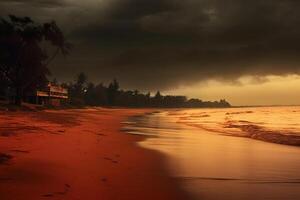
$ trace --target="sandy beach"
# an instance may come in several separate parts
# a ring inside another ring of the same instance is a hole
[[[157,199],[187,199],[184,193],[179,190],[178,183],[169,177],[164,165],[163,157],[158,153],[138,147],[135,143],[144,138],[140,136],[132,136],[121,132],[121,122],[130,116],[143,114],[150,110],[136,109],[102,109],[65,110],[52,110],[33,112],[9,112],[1,111],[0,116],[0,199],[4,200],[67,199],[77,200],[90,199],[88,200],[99,199],[107,200],[118,199]]]

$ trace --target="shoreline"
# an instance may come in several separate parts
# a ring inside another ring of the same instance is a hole
[[[179,123],[178,118],[185,116],[185,112],[173,113],[146,116],[142,119],[132,119],[136,122],[128,125],[128,133],[145,135],[149,138],[139,143],[143,148],[155,150],[165,154],[168,158],[168,165],[172,172],[172,176],[177,178],[181,182],[183,187],[195,199],[212,199],[216,200],[223,199],[237,200],[244,199],[299,199],[298,181],[300,161],[298,156],[300,149],[294,146],[282,145],[269,142],[265,142],[244,137],[230,137],[225,135],[203,130],[183,123]],[[204,113],[198,113],[193,116],[204,116]]]
[[[145,138],[143,137],[126,134],[121,131],[121,122],[132,116],[144,114],[154,109],[118,109],[96,108],[95,109],[65,110],[50,110],[34,112],[0,112],[0,154],[11,156],[0,163],[0,198],[4,200],[39,199],[49,198],[54,199],[160,199],[188,199],[185,192],[180,189],[179,182],[169,176],[167,170],[164,166],[164,156],[158,152],[147,150],[135,144]]]

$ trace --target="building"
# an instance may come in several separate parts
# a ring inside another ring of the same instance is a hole
[[[67,89],[60,86],[52,85],[54,84],[49,83],[45,89],[41,90],[37,90],[35,96],[35,103],[37,104],[46,105],[59,106],[62,104],[67,102],[68,100],[68,91]]]

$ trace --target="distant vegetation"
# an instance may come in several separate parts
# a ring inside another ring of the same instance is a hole
[[[169,95],[163,96],[158,90],[154,96],[151,96],[149,92],[145,94],[141,93],[137,90],[132,91],[130,90],[122,90],[117,80],[113,80],[107,87],[101,83],[97,85],[88,82],[87,77],[84,73],[80,73],[77,77],[76,82],[61,85],[69,89],[70,104],[77,106],[89,105],[92,106],[111,106],[134,107],[158,107],[162,108],[195,107],[230,107],[230,104],[226,100],[214,101],[215,102],[208,101],[204,101],[197,99],[188,99],[184,96],[173,96]]]

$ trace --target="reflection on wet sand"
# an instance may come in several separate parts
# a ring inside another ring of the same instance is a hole
[[[181,180],[184,188],[198,199],[289,199],[293,200],[300,199],[300,148],[295,146],[281,145],[270,142],[285,143],[287,142],[281,138],[277,139],[283,135],[290,144],[297,144],[300,130],[300,107],[277,107],[273,108],[252,108],[218,109],[174,110],[161,112],[132,119],[135,123],[129,124],[126,128],[129,133],[153,136],[140,143],[142,147],[158,150],[167,155],[167,164],[173,176]],[[267,140],[249,136],[250,131],[256,135],[260,134],[269,139],[268,133],[276,140]],[[252,129],[240,128],[245,124],[261,127]],[[232,122],[236,125],[228,127],[227,121]],[[265,140],[269,142],[260,141],[255,139]]]

